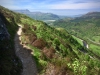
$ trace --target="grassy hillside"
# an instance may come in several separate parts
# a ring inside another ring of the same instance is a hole
[[[31,48],[31,49],[33,53],[33,57],[37,63],[38,71],[39,71],[39,75],[52,75],[50,74],[57,75],[92,75],[99,75],[100,71],[100,61],[95,58],[93,58],[92,54],[87,52],[87,49],[86,49],[74,39],[72,35],[71,35],[63,29],[56,29],[49,26],[45,23],[44,22],[35,20],[28,17],[24,15],[12,12],[13,11],[9,11],[9,10],[2,7],[0,7],[0,12],[2,12],[6,19],[10,24],[8,25],[7,26],[8,31],[12,37],[11,41],[14,43],[13,41],[14,35],[16,32],[17,28],[17,24],[18,24],[22,25],[23,29],[22,30],[21,42]],[[8,61],[4,61],[4,63],[8,63],[12,65],[16,62],[12,62],[12,64]],[[20,70],[21,68],[17,66],[16,70]],[[2,74],[0,71],[1,75],[7,75],[6,73]],[[15,50],[11,50],[9,53],[13,52]],[[13,74],[8,74],[11,75],[16,75],[15,73]],[[10,41],[9,44],[13,46]],[[9,73],[11,70],[10,68],[10,71],[6,71]],[[2,55],[2,60],[4,59]],[[10,56],[9,58],[5,58],[7,59],[11,58]],[[5,68],[3,65],[2,68]],[[9,68],[8,66],[5,67]],[[15,55],[14,52],[13,55]],[[84,53],[85,52],[86,52],[88,53]],[[91,56],[92,58],[89,57]],[[13,30],[12,28],[13,26]],[[1,65],[1,62],[0,64]],[[1,66],[0,67],[1,69]],[[4,72],[4,69],[3,70]]]
[[[57,30],[40,21],[36,22],[34,22],[30,24],[31,21],[26,19],[23,19],[24,24],[25,23],[23,27],[25,28],[23,28],[22,43],[23,43],[27,45],[32,48],[32,49],[34,53],[35,54],[33,54],[36,59],[38,68],[39,68],[40,74],[44,74],[46,73],[48,75],[53,71],[55,70],[57,72],[53,72],[54,74],[55,75],[59,74],[60,71],[61,75],[62,75],[69,73],[69,75],[82,75],[80,74],[86,75],[90,75],[95,74],[96,71],[96,74],[99,74],[99,69],[100,69],[99,65],[100,65],[98,60],[95,58],[92,59],[88,56],[91,55],[92,57],[91,53],[88,53],[84,55],[84,53],[85,49],[74,39],[73,39],[71,35],[66,32],[58,31],[58,28]],[[25,22],[26,20],[27,24]],[[83,51],[83,53],[80,52]],[[50,72],[47,71],[49,70]],[[42,68],[42,72],[41,70]],[[64,74],[63,73],[64,71]]]

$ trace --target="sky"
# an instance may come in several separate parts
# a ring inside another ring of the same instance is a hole
[[[53,13],[59,15],[75,15],[84,14],[88,12],[100,11],[100,0],[0,0],[0,5],[5,7],[9,9],[16,10],[28,9],[29,10],[32,12],[36,12],[38,11],[48,13]]]

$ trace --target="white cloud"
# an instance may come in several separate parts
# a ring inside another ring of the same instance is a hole
[[[31,3],[31,0],[0,0],[0,5],[10,9],[27,9],[32,8],[32,5],[27,4],[30,3]],[[26,4],[24,4],[25,2]]]
[[[99,8],[100,6],[100,1],[98,0],[84,0],[86,1],[80,0],[0,0],[0,5],[1,5],[10,9],[84,9]]]
[[[10,5],[13,5],[14,3],[14,1],[12,0],[0,0],[0,5],[7,7]]]
[[[47,6],[51,9],[86,9],[99,8],[100,6],[100,2],[96,3],[97,2],[93,2],[81,3],[77,3],[65,2],[66,3],[53,4]]]
[[[18,6],[15,5],[16,1],[17,0],[0,0],[0,5],[5,7],[9,9],[18,9],[22,7]],[[19,0],[21,1],[23,0]]]

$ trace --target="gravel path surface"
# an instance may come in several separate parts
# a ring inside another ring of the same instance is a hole
[[[32,57],[32,53],[31,55],[32,52],[28,47],[23,45],[22,43],[21,45],[20,38],[22,30],[22,28],[20,25],[14,40],[15,42],[15,50],[16,54],[20,59],[22,62],[23,67],[23,71],[22,71],[21,75],[37,75],[38,71],[37,73],[37,70],[36,64],[33,58]]]

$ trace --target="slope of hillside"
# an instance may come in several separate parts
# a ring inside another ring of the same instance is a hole
[[[44,22],[35,20],[28,17],[22,14],[15,13],[6,9],[2,7],[0,7],[1,10],[0,10],[6,18],[9,23],[12,23],[7,26],[8,31],[12,37],[13,40],[14,38],[14,36],[17,30],[18,24],[17,26],[18,22],[23,27],[21,37],[21,43],[25,45],[31,49],[32,51],[32,58],[35,59],[37,68],[38,68],[39,75],[73,75],[99,75],[100,71],[100,61],[93,57],[94,56],[90,54],[92,53],[88,53],[87,49],[80,45],[69,33],[64,30],[60,29],[56,29],[49,26],[45,23]],[[16,75],[15,73],[13,74],[8,74],[10,75]],[[94,58],[92,60],[90,57],[90,56]],[[18,67],[17,70],[21,67],[16,66]],[[9,63],[5,61],[3,61],[6,63]],[[2,68],[5,68],[3,65]],[[8,75],[7,74],[3,74],[6,75]],[[11,28],[14,27],[13,29]],[[30,64],[29,62],[28,64]]]
[[[100,32],[99,34],[100,30],[100,12],[91,12],[90,14],[90,12],[82,16],[71,20],[72,19],[68,20],[63,19],[61,20],[55,21],[54,24],[55,27],[61,27],[65,28],[68,32],[76,36],[86,40],[88,42],[90,50],[94,51],[92,52],[95,53],[100,57],[100,44],[99,46],[100,40]]]
[[[19,13],[25,14],[30,17],[37,20],[55,20],[59,19],[59,16],[51,13],[47,13],[37,12],[30,12],[30,11],[26,9],[27,10],[12,10]]]
[[[32,22],[30,21],[32,20],[23,19],[23,22],[27,22],[24,25],[22,37],[22,43],[23,43],[27,45],[32,48],[34,53],[33,54],[37,61],[38,65],[37,65],[40,71],[42,70],[40,69],[43,69],[41,73],[48,75],[50,75],[51,71],[54,75],[60,74],[61,72],[61,75],[66,75],[68,73],[70,75],[74,75],[72,74],[78,75],[83,74],[88,75],[92,74],[91,75],[96,73],[97,74],[99,73],[99,69],[100,69],[99,65],[99,60],[98,60],[92,55],[90,54],[92,53],[88,53],[85,55],[79,51],[85,51],[84,47],[83,47],[74,39],[73,39],[71,35],[66,32],[62,32],[55,29],[40,21],[34,22]],[[90,57],[91,56],[95,59],[91,59]],[[96,71],[94,68],[92,67],[96,67]],[[75,65],[74,64],[78,66],[73,66],[71,65]],[[30,22],[32,23],[30,25]],[[86,71],[89,70],[89,72]],[[80,70],[79,68],[80,66]],[[95,66],[92,66],[93,65]]]

